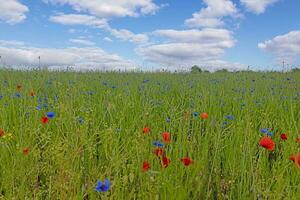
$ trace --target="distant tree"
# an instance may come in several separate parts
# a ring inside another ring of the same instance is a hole
[[[215,71],[217,72],[221,72],[226,73],[228,72],[228,70],[224,68],[219,70]]]
[[[202,70],[199,66],[195,65],[191,67],[191,72],[194,73],[201,73],[202,71]]]

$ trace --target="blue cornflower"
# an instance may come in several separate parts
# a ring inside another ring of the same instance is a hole
[[[0,95],[0,101],[3,97],[3,95]]]
[[[199,114],[198,112],[194,112],[193,114],[196,118]]]
[[[268,128],[263,128],[259,130],[261,131],[259,132],[266,134],[270,131],[269,130]]]
[[[230,115],[227,115],[226,118],[230,120],[234,120],[234,116]]]
[[[36,108],[38,109],[36,110],[41,110],[42,108],[41,104],[40,106],[39,104]]]
[[[160,148],[163,148],[164,144],[159,141],[155,141],[154,140],[153,145]]]
[[[273,132],[269,132],[268,131],[267,136],[272,137],[274,133]]]
[[[103,182],[99,180],[97,182],[95,189],[96,192],[107,192],[110,188],[111,183],[110,182],[108,179],[105,179]]]
[[[115,89],[116,89],[116,86],[113,86],[110,88]]]
[[[15,95],[18,99],[19,97],[20,99],[21,95],[20,93],[16,93]]]
[[[84,122],[84,118],[80,117],[78,119],[78,123],[81,124],[85,123]]]
[[[166,120],[166,122],[170,123],[171,121],[172,120],[168,117]]]
[[[146,79],[142,81],[144,82],[142,83],[146,83],[150,81],[151,80]]]
[[[48,119],[49,117],[50,119],[55,117],[55,113],[53,112],[48,112],[47,115]]]

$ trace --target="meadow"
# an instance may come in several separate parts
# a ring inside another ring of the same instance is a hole
[[[300,200],[300,72],[280,73],[276,72],[202,73],[195,74],[189,73],[95,73],[0,70],[0,199],[86,199],[140,199],[144,200],[185,199],[228,199],[241,200],[252,199],[263,200],[281,199]]]

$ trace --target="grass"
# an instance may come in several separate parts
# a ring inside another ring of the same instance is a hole
[[[0,137],[0,199],[162,199],[296,199],[300,199],[300,169],[288,158],[293,154],[300,152],[300,148],[295,141],[300,135],[300,73],[256,73],[252,72],[234,73],[171,74],[129,73],[87,73],[32,71],[28,72],[4,70],[0,70],[0,127],[5,131],[5,137]],[[162,168],[158,159],[154,154],[153,140],[162,140],[161,134],[165,131],[171,132],[172,142],[164,146],[171,163],[167,168]],[[260,128],[273,128],[273,139],[276,143],[275,151],[271,153],[257,144],[263,135]],[[108,192],[99,193],[94,190],[97,180],[109,179],[112,185]],[[42,124],[40,119],[49,111],[54,111],[57,115],[47,124]],[[179,159],[187,155],[195,162],[186,168]],[[194,116],[194,112],[208,112],[210,117],[206,120]],[[142,162],[148,160],[152,168],[147,172],[142,172]],[[288,141],[282,141],[278,135],[283,132],[287,133]],[[151,127],[151,131],[148,135],[141,133],[145,126]],[[22,148],[30,148],[29,155],[23,155]],[[37,96],[31,97],[27,94],[33,90]],[[234,116],[234,120],[225,119],[228,114]],[[22,85],[21,91],[15,90],[18,84]],[[185,112],[189,113],[188,118],[184,117]],[[16,97],[16,93],[20,93],[22,97]],[[229,124],[221,126],[225,120]],[[38,110],[37,105],[41,105],[42,109]],[[165,121],[170,117],[170,122]]]

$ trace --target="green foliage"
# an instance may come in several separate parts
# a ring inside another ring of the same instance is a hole
[[[300,147],[295,141],[300,135],[300,103],[299,99],[300,73],[238,73],[200,73],[196,74],[146,73],[85,73],[34,71],[30,72],[12,71],[0,71],[0,117],[0,126],[5,132],[6,137],[0,137],[0,199],[141,199],[145,200],[162,199],[231,199],[236,200],[259,199],[279,199],[300,200],[300,170],[288,159],[292,154],[299,153]],[[160,165],[159,160],[153,153],[153,140],[162,140],[161,134],[165,131],[171,132],[172,142],[166,145],[166,153],[171,161],[170,166],[164,170]],[[258,131],[262,128],[273,128],[276,149],[273,154],[257,145],[263,135]],[[98,179],[103,181],[106,177],[111,181],[113,187],[106,193],[95,193],[94,188]],[[54,111],[57,115],[47,124],[42,124],[40,120],[48,111]],[[191,166],[185,167],[180,160],[183,156],[188,156],[195,161]],[[198,116],[194,118],[193,112],[208,112],[210,117],[204,121]],[[151,171],[142,172],[142,162],[147,159],[151,166]],[[20,99],[15,97],[17,84],[22,84]],[[149,126],[152,130],[148,135],[142,134],[143,126]],[[283,132],[287,133],[288,141],[282,141],[278,135]],[[26,157],[21,150],[26,147],[31,150]],[[33,90],[37,96],[33,98],[27,94]],[[49,105],[39,110],[35,107],[45,104]],[[228,114],[234,116],[234,120],[225,119]],[[269,159],[270,155],[275,155],[275,159]],[[226,126],[222,125],[225,121],[229,122]],[[79,124],[81,117],[85,121]],[[170,122],[165,121],[170,117]]]
[[[202,71],[202,70],[199,66],[195,65],[191,67],[191,72],[194,73],[201,73]]]

